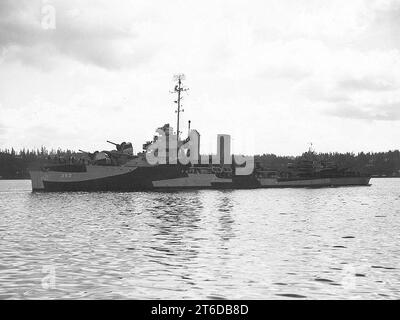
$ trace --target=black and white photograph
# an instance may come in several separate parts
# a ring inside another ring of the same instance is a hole
[[[183,318],[193,315],[240,316],[246,320],[253,310],[247,301],[282,300],[400,300],[400,0],[79,0],[0,0],[0,300],[131,300],[158,301],[148,306],[145,316]]]

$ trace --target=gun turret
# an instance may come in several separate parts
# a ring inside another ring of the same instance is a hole
[[[78,151],[83,153],[87,155],[91,160],[93,160],[95,156],[98,152],[99,151],[95,151],[94,153],[89,152],[79,149]]]
[[[115,146],[117,150],[118,151],[122,151],[122,144],[118,144],[111,141],[107,140],[107,142]]]

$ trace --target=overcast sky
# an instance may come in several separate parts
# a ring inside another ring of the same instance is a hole
[[[136,151],[140,151],[142,144],[153,136],[156,128],[168,122],[175,127],[174,98],[169,92],[173,87],[172,76],[184,72],[189,90],[185,96],[182,123],[185,134],[189,118],[201,134],[202,152],[216,152],[215,142],[217,133],[232,134],[234,151],[296,155],[306,150],[311,141],[319,152],[382,151],[400,148],[400,1],[378,0],[336,0],[185,1],[112,1],[0,0],[0,148],[40,147],[96,150],[110,148],[105,140],[132,141]],[[55,11],[55,29],[49,17],[53,7]]]

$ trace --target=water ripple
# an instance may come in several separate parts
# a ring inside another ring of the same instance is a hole
[[[0,181],[0,299],[142,299],[153,298],[176,299],[328,299],[337,298],[400,299],[398,268],[399,264],[400,214],[399,179],[374,179],[371,187],[311,189],[191,191],[186,192],[88,193],[30,193],[30,181]]]

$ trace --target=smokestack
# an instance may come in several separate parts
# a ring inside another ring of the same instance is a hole
[[[231,139],[230,135],[222,134],[218,134],[217,137],[217,156],[219,159],[220,165],[229,164],[231,164]]]

